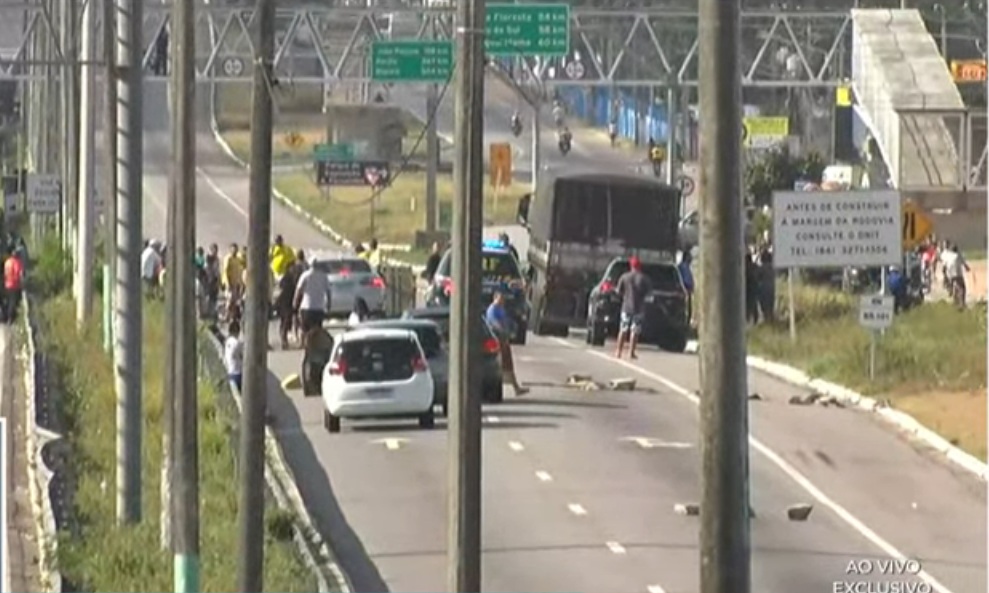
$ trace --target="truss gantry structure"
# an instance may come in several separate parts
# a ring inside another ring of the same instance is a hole
[[[567,56],[544,58],[519,56],[495,61],[534,85],[622,86],[697,85],[698,31],[696,13],[658,8],[610,9],[574,7],[571,11],[571,50]],[[370,83],[368,63],[372,41],[387,39],[450,39],[454,14],[451,8],[349,8],[309,7],[277,9],[275,77],[300,84]],[[851,23],[849,11],[787,12],[743,12],[740,54],[743,68],[743,85],[759,87],[827,87],[841,85],[850,71]],[[196,76],[199,81],[249,81],[252,75],[254,9],[207,6],[197,12]],[[6,51],[0,58],[0,79],[39,79],[32,48],[49,38],[57,42],[58,33],[40,4],[0,4],[0,15],[7,23],[22,22],[21,31],[4,31]],[[171,11],[169,4],[147,4],[145,10],[143,63],[149,80],[163,78],[154,67],[159,37],[165,34]]]

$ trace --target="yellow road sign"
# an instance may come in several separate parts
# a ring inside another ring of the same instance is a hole
[[[302,135],[297,132],[292,131],[285,134],[284,139],[285,144],[291,148],[299,148],[304,143],[304,139]]]
[[[970,60],[952,60],[950,66],[950,70],[953,78],[956,83],[984,83],[987,79],[987,61],[984,59],[974,59]]]
[[[904,250],[909,250],[915,248],[926,238],[931,235],[934,229],[934,223],[925,211],[912,202],[907,202],[903,205],[902,216],[902,245]]]
[[[789,117],[745,117],[743,121],[742,139],[745,145],[751,147],[765,147],[783,141],[789,134]]]
[[[492,186],[497,187],[506,187],[510,185],[512,181],[512,152],[510,143],[491,143],[489,150],[489,175]]]
[[[835,98],[837,107],[849,107],[853,105],[852,90],[850,86],[840,86],[835,89]]]

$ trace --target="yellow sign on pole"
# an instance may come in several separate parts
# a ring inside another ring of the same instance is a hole
[[[491,143],[489,150],[489,176],[492,187],[506,187],[511,184],[513,175],[512,168],[512,152],[510,143]]]
[[[743,121],[742,139],[745,146],[756,148],[765,148],[783,142],[789,134],[789,117],[745,117]]]
[[[915,248],[926,238],[930,236],[934,229],[934,223],[925,211],[912,202],[907,201],[903,206],[902,213],[902,244],[904,250],[910,250]]]
[[[291,148],[299,148],[304,142],[304,137],[297,132],[292,131],[285,134],[283,139],[286,145]]]
[[[950,69],[953,79],[957,83],[984,83],[987,79],[987,61],[984,59],[973,59],[969,60],[953,60],[950,64]]]
[[[849,86],[839,86],[835,90],[836,107],[849,107],[853,105],[852,94],[852,88]]]

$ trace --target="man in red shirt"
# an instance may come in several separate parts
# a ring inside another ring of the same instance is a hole
[[[24,270],[23,264],[17,254],[12,254],[6,260],[4,264],[5,316],[8,323],[12,323],[15,319],[22,294],[22,290]]]

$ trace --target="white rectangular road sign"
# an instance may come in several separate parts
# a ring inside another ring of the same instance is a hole
[[[60,176],[32,173],[27,175],[26,186],[26,208],[30,213],[49,214],[54,214],[59,212],[61,208],[61,196],[62,190]]]
[[[899,193],[891,190],[811,192],[779,191],[773,193],[773,263],[776,268],[809,268],[858,266],[865,267],[900,264],[902,260],[901,199]]]
[[[895,299],[890,296],[872,295],[861,297],[859,311],[859,322],[862,327],[873,330],[880,330],[889,328],[892,325],[895,312]]]

